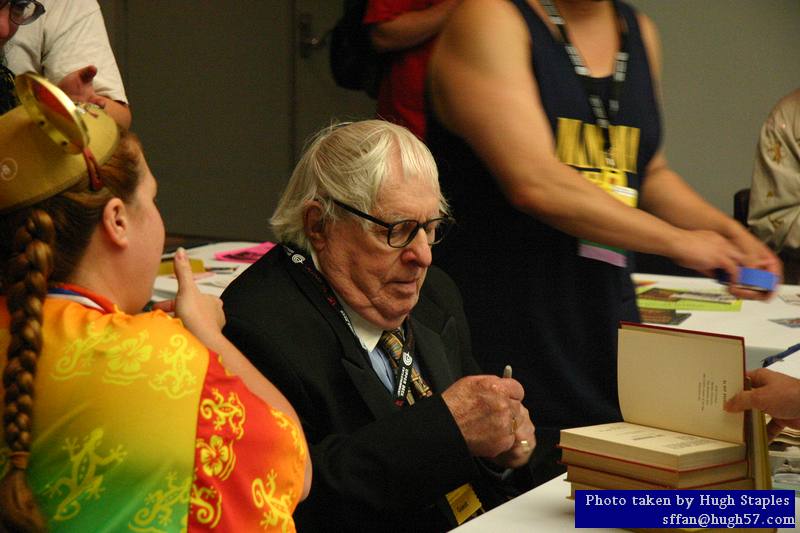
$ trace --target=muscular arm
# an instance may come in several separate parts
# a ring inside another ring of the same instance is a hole
[[[640,206],[656,216],[677,227],[688,230],[709,230],[725,237],[739,249],[742,255],[739,263],[746,266],[765,269],[777,274],[782,275],[782,266],[776,256],[762,243],[751,234],[740,224],[705,200],[675,172],[669,166],[662,149],[652,159],[646,171],[647,178],[644,182],[640,196]],[[655,26],[647,16],[639,15],[639,21],[651,66],[654,83],[660,94],[660,43]],[[735,289],[731,291],[744,297],[761,298],[764,296],[750,292]]]
[[[454,8],[459,4],[462,0],[445,0],[425,9],[405,12],[389,21],[376,23],[371,26],[370,35],[374,48],[379,52],[386,52],[411,48],[424,42],[438,34]]]
[[[555,143],[547,117],[542,107],[531,64],[529,34],[522,17],[514,6],[502,0],[466,0],[454,14],[442,34],[431,61],[430,79],[434,110],[447,127],[465,139],[489,167],[510,204],[515,208],[574,236],[632,250],[667,256],[684,266],[703,271],[724,268],[733,276],[744,255],[731,241],[707,227],[679,227],[669,222],[678,219],[677,202],[664,202],[654,197],[669,184],[681,183],[673,197],[690,188],[668,169],[651,167],[648,171],[658,171],[655,181],[662,183],[645,192],[643,206],[654,210],[654,214],[625,206],[589,182],[576,171],[558,160],[555,154]],[[691,211],[702,211],[707,204],[693,193],[689,200]]]

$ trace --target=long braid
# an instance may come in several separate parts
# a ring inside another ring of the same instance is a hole
[[[39,355],[42,349],[42,311],[48,280],[53,268],[54,227],[50,214],[40,209],[32,209],[15,235],[12,254],[3,284],[10,316],[10,328],[11,338],[8,349],[7,363],[3,373],[4,401],[3,426],[5,439],[11,451],[11,458],[8,472],[0,482],[0,528],[10,531],[31,532],[45,531],[45,522],[38,508],[25,474],[32,441],[34,383]]]
[[[101,191],[91,191],[87,180],[83,180],[67,190],[39,202],[31,207],[0,215],[0,267],[2,271],[0,291],[5,297],[10,317],[10,339],[1,389],[5,391],[2,425],[0,429],[11,453],[8,472],[0,481],[0,532],[44,532],[46,527],[25,473],[33,438],[32,431],[34,384],[38,361],[42,351],[42,314],[48,283],[67,282],[78,266],[89,244],[92,234],[102,219],[103,209],[111,198],[117,197],[128,203],[134,195],[140,179],[141,144],[133,133],[122,131],[116,153],[99,169],[105,186]]]

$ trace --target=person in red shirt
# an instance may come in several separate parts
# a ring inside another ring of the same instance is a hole
[[[369,0],[363,23],[370,26],[370,35],[373,46],[377,52],[386,54],[387,64],[379,87],[377,113],[380,118],[405,126],[421,139],[425,136],[424,91],[427,65],[435,39],[453,10],[462,0]]]

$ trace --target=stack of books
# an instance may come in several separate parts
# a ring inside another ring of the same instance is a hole
[[[620,422],[563,431],[561,439],[562,461],[567,467],[567,480],[571,485],[572,497],[575,490],[594,490],[601,489],[626,490],[705,489],[754,489],[754,479],[748,476],[748,464],[745,443],[734,443],[634,424]]]
[[[561,430],[562,462],[566,464],[571,497],[575,497],[575,490],[769,489],[770,481],[765,427],[762,414],[757,412],[733,414],[723,411],[723,403],[745,387],[743,338],[636,324],[622,324],[619,331],[618,354],[618,394],[623,421]]]

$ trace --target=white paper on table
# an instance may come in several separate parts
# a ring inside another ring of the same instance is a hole
[[[200,292],[216,296],[220,296],[224,290],[230,283],[250,266],[250,264],[239,264],[233,272],[227,273],[211,273],[211,275],[194,280]],[[178,282],[174,275],[162,275],[155,278],[152,299],[156,301],[174,298],[178,290]],[[217,267],[231,267],[232,262],[210,261],[204,261],[206,268]]]

